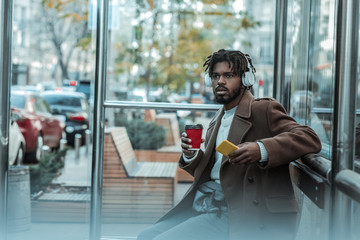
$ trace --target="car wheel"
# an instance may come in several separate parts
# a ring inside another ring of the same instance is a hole
[[[15,162],[15,164],[18,164],[19,165],[23,163],[25,157],[25,153],[24,149],[23,144],[20,144],[17,154]]]
[[[43,137],[40,135],[39,134],[36,141],[36,145],[34,151],[30,153],[28,157],[29,157],[29,161],[32,162],[39,162],[41,159],[41,154],[43,143]]]

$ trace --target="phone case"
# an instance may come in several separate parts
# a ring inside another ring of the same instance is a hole
[[[237,149],[238,149],[238,147],[232,143],[227,140],[222,141],[216,148],[216,152],[217,151],[224,155],[225,156],[227,156],[232,152]]]

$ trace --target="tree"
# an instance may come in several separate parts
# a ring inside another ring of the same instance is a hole
[[[137,80],[133,77],[127,79],[140,86],[145,86],[148,97],[151,87],[159,87],[168,92],[174,91],[178,92],[185,89],[186,84],[190,83],[190,88],[193,89],[193,83],[198,82],[204,75],[202,65],[206,57],[212,52],[221,48],[234,48],[235,44],[240,44],[239,36],[243,30],[257,27],[260,24],[245,12],[234,12],[232,5],[234,1],[228,0],[193,0],[186,2],[178,0],[171,0],[164,6],[161,1],[147,1],[137,0],[135,6],[135,13],[132,22],[137,23],[133,25],[132,40],[127,42],[122,39],[116,40],[117,57],[114,72],[130,76],[134,65],[139,66],[138,76]],[[196,9],[199,5],[203,6],[201,10]],[[128,11],[127,6],[123,6],[124,11]],[[249,42],[241,42],[241,44],[249,45]]]
[[[42,0],[43,11],[48,32],[48,37],[52,44],[53,45],[62,74],[62,80],[69,78],[68,68],[75,49],[80,46],[79,50],[88,50],[91,40],[88,28],[88,0]]]

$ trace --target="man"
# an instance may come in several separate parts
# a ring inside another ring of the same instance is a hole
[[[311,128],[298,124],[294,119],[287,115],[282,105],[271,99],[254,99],[249,90],[255,81],[254,75],[255,69],[249,56],[239,51],[225,50],[221,49],[208,57],[204,65],[211,80],[213,91],[217,101],[223,105],[209,124],[205,141],[205,150],[194,151],[189,149],[192,141],[183,132],[182,143],[183,154],[179,161],[180,167],[194,176],[194,182],[181,201],[154,225],[140,234],[137,239],[171,240],[176,239],[267,239],[294,239],[296,234],[298,205],[295,199],[289,172],[289,163],[308,153],[318,153],[321,148],[320,140]],[[226,157],[215,151],[215,147],[225,138],[239,147]]]

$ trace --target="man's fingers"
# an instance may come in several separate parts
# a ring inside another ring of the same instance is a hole
[[[239,149],[236,150],[229,154],[229,162],[233,164],[246,164],[250,162],[251,160],[248,153],[247,154],[246,147],[244,146],[240,146]]]
[[[184,143],[191,143],[191,139],[187,138],[187,135],[184,131],[182,134],[181,141]]]
[[[188,156],[194,156],[195,152],[196,151],[190,150],[183,150],[183,152],[186,156],[190,157]]]
[[[193,147],[191,145],[184,143],[182,143],[181,146],[184,150],[188,150],[186,149]]]
[[[181,147],[183,150],[185,154],[185,155],[189,155],[185,153],[185,151],[189,152],[193,152],[186,149],[192,148],[191,147],[191,139],[189,138],[187,138],[187,134],[183,132],[182,134],[181,141]]]
[[[233,158],[235,159],[230,159],[229,161],[230,163],[239,165],[242,164],[247,164],[251,162],[251,159],[246,158],[242,159],[238,158]]]

